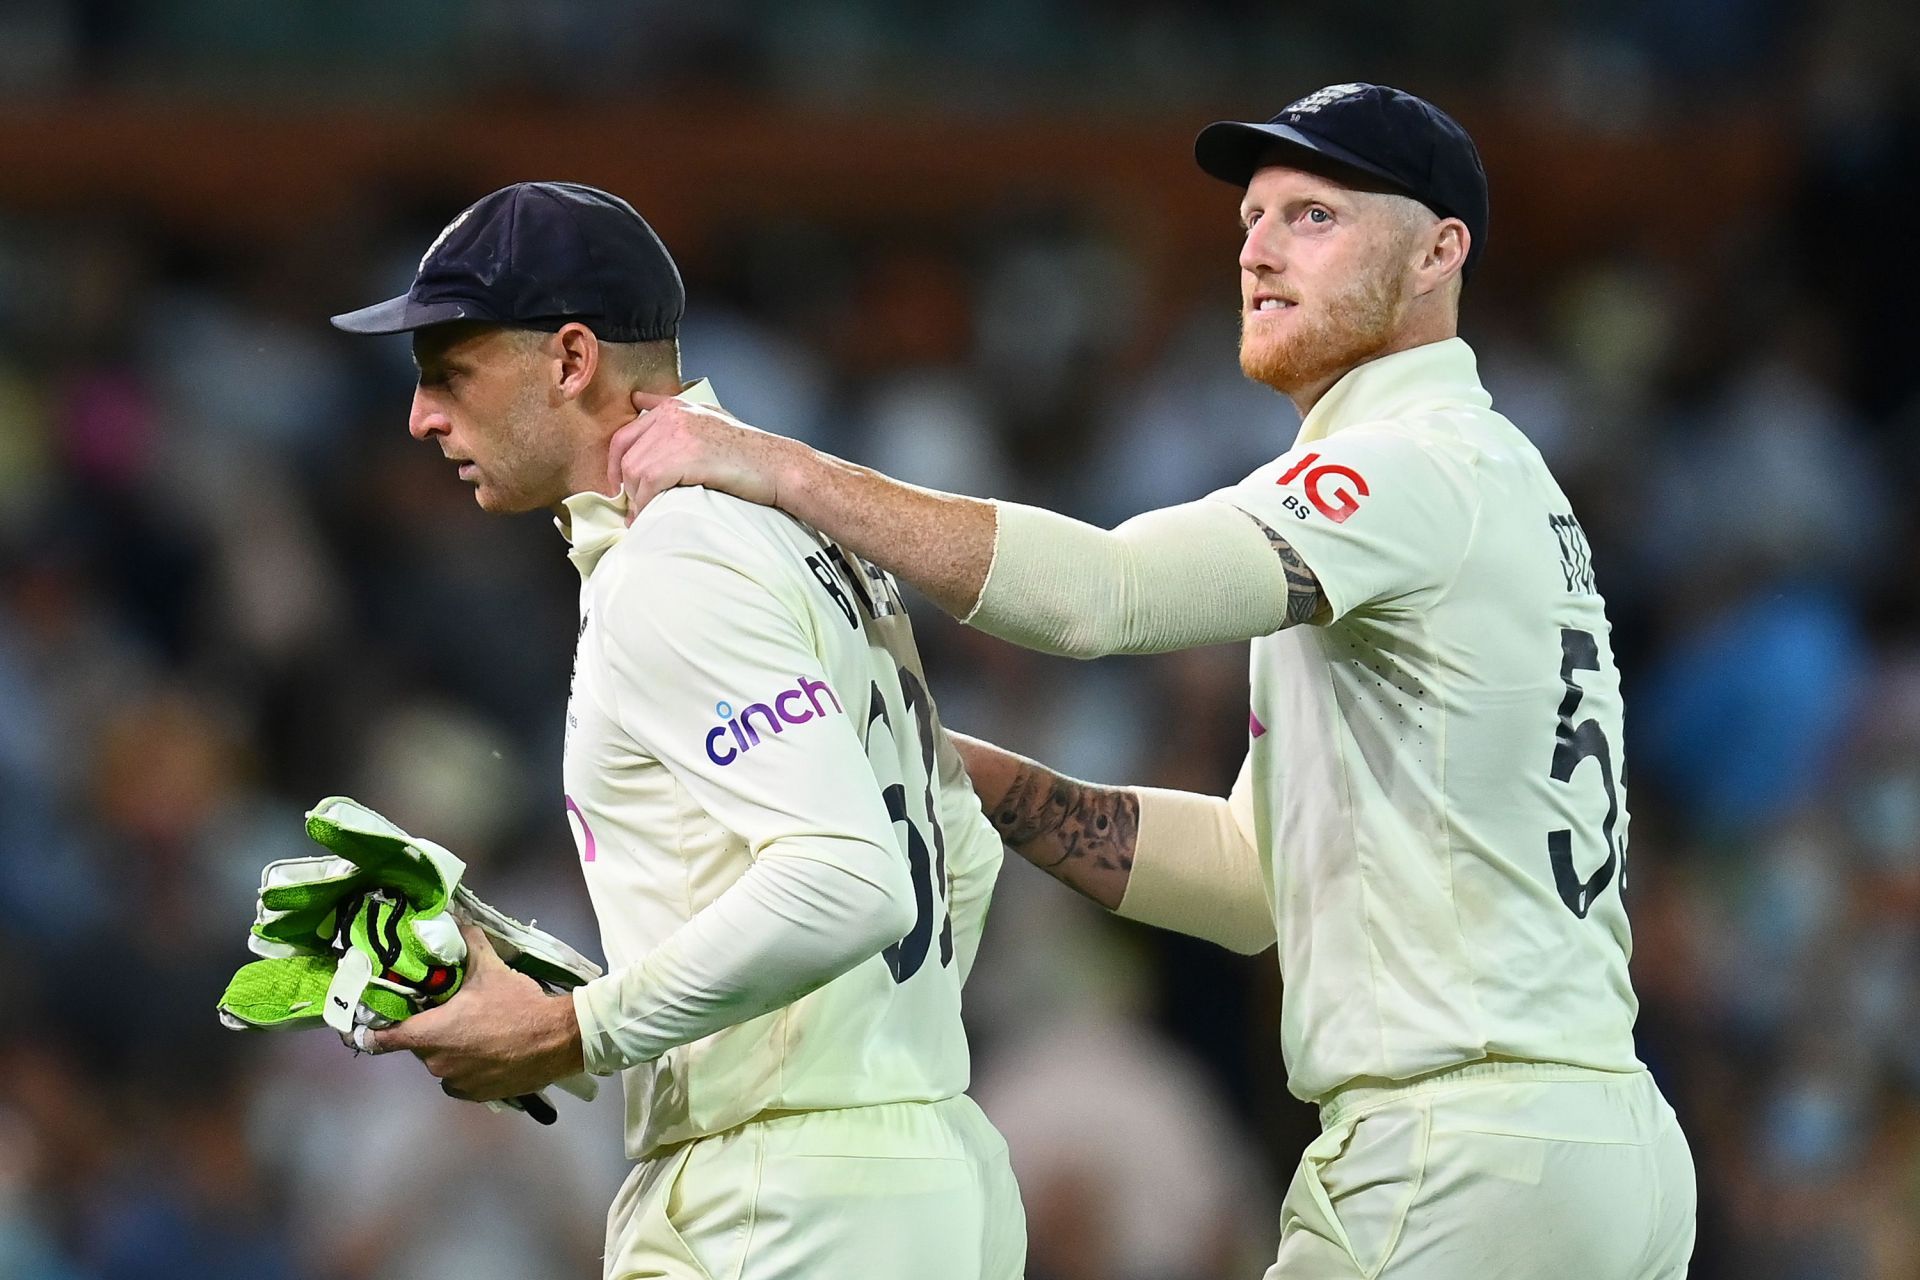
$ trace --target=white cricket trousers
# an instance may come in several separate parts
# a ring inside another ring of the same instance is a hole
[[[1485,1063],[1444,1071],[1411,1083],[1339,1090],[1322,1105],[1323,1135],[1306,1149],[1283,1204],[1280,1247],[1266,1280],[1677,1280],[1685,1275],[1694,1240],[1696,1189],[1691,1153],[1670,1107],[1647,1072],[1620,1074],[1527,1063]]]
[[[687,1143],[634,1167],[609,1209],[604,1277],[609,1280],[856,1280],[862,1277],[911,1277],[915,1280],[1020,1280],[1026,1261],[1025,1219],[1004,1141],[971,1099],[963,1095],[932,1103],[898,1103],[832,1110],[783,1113]]]

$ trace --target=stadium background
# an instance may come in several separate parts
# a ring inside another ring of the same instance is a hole
[[[477,3],[17,0],[0,11],[0,1082],[0,1275],[27,1280],[543,1280],[596,1275],[600,1214],[621,1173],[617,1107],[567,1105],[555,1130],[443,1100],[412,1060],[355,1060],[322,1035],[250,1040],[218,1031],[210,1006],[241,948],[257,866],[300,850],[300,811],[326,793],[351,792],[459,850],[496,901],[592,940],[555,777],[577,581],[546,519],[487,520],[436,455],[405,437],[406,344],[343,341],[325,315],[397,291],[434,230],[474,196],[523,177],[584,179],[633,199],[675,250],[691,286],[685,361],[743,415],[924,483],[1039,502],[1106,523],[1231,481],[1290,439],[1292,412],[1236,374],[1233,196],[1189,164],[1193,130],[1218,116],[1260,117],[1324,82],[1378,78],[1434,96],[1477,134],[1493,180],[1492,250],[1463,319],[1497,402],[1546,452],[1590,531],[1627,687],[1633,807],[1631,882],[1642,1049],[1687,1124],[1702,1174],[1697,1278],[1920,1276],[1920,628],[1916,504],[1920,29],[1897,0],[1646,0],[1175,4],[1152,0]],[[1031,1215],[1034,1280],[1251,1278],[1270,1256],[1278,1194],[1314,1119],[1281,1089],[1274,965],[1112,923],[1023,866],[1008,867],[970,997],[979,1096],[1011,1139]],[[1245,743],[1244,647],[1082,665],[1037,658],[928,618],[922,644],[946,720],[1094,778],[1224,790]]]

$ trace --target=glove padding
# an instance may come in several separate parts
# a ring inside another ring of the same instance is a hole
[[[389,890],[413,909],[415,931],[429,953],[449,964],[464,960],[465,948],[455,921],[446,913],[451,897],[466,871],[464,862],[434,842],[416,839],[378,813],[346,797],[329,797],[307,814],[306,830],[309,837],[334,855],[288,859],[268,864],[263,873],[250,946],[260,955],[324,954],[339,950],[339,909],[344,901],[374,890]]]
[[[413,906],[386,890],[370,890],[330,910],[327,918],[344,917],[326,951],[273,954],[238,971],[219,1004],[220,1020],[231,1029],[301,1027],[324,1023],[350,1039],[360,1027],[389,1025],[450,998],[461,988],[467,949],[455,926],[451,948],[441,936],[445,910],[424,918]],[[283,862],[268,870],[283,881],[288,870]],[[278,953],[286,944],[271,941],[266,948]]]
[[[567,990],[601,975],[599,967],[564,942],[489,906],[461,883],[466,864],[435,842],[414,838],[380,814],[346,797],[329,797],[307,815],[307,833],[332,854],[275,861],[264,868],[249,948],[263,958],[238,971],[218,1006],[222,1024],[237,1030],[329,1025],[356,1048],[363,1028],[383,1028],[452,997],[463,982],[467,949],[457,925],[461,919],[482,929],[506,963],[552,989]],[[541,1094],[488,1106],[526,1110],[543,1123],[552,1123],[554,1111]],[[597,1095],[597,1081],[584,1073],[556,1083],[586,1101]]]
[[[234,1030],[298,1028],[323,1025],[322,1012],[336,974],[337,962],[331,957],[297,956],[254,961],[242,967],[233,977],[219,1003],[218,1010],[222,1024]],[[404,996],[371,986],[362,994],[362,1014],[368,1024],[392,1025],[412,1013]]]

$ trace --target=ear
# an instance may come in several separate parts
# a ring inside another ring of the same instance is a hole
[[[562,326],[552,338],[549,349],[555,360],[555,390],[562,399],[570,400],[579,398],[592,383],[597,372],[600,352],[598,339],[585,324],[570,322]]]
[[[1418,292],[1425,293],[1440,289],[1462,272],[1471,246],[1471,236],[1464,222],[1456,218],[1443,218],[1433,225],[1422,239],[1422,253],[1416,268],[1421,283]]]

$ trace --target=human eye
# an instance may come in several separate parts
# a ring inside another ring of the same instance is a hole
[[[1332,212],[1321,204],[1309,204],[1303,209],[1302,216],[1308,223],[1318,226],[1330,224],[1333,220]]]
[[[1260,210],[1255,209],[1243,212],[1240,219],[1240,224],[1243,231],[1251,231],[1262,215]]]
[[[436,362],[420,367],[418,378],[419,386],[424,389],[439,391],[449,391],[461,372],[447,365]]]

